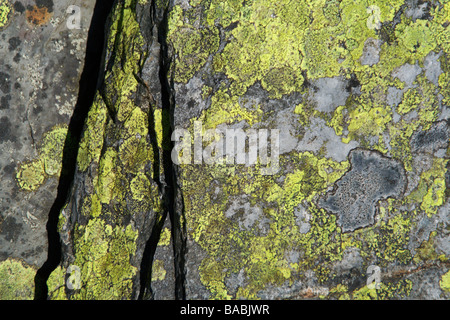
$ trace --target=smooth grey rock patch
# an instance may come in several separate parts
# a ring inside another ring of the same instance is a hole
[[[177,112],[175,112],[175,123],[178,125],[186,123],[190,118],[199,117],[203,110],[207,108],[206,102],[202,99],[202,93],[203,81],[198,77],[194,76],[187,84],[175,84],[175,92],[177,92],[176,100],[177,102]]]
[[[363,53],[360,59],[362,65],[367,65],[371,66],[378,63],[379,61],[379,54],[381,49],[381,45],[382,41],[376,39],[370,38],[366,40],[364,48]]]
[[[356,248],[352,247],[354,248],[346,248],[343,254],[343,256],[342,260],[337,262],[334,266],[334,271],[339,274],[343,274],[347,273],[354,268],[361,269],[364,263],[364,261],[361,256],[360,253],[360,249]]]
[[[311,226],[309,222],[311,218],[311,216],[303,205],[300,205],[295,208],[294,209],[294,214],[296,218],[295,223],[296,221],[296,224],[299,228],[300,233],[305,234],[310,230]]]
[[[432,51],[424,58],[424,64],[425,74],[428,80],[430,80],[433,84],[437,86],[439,85],[438,80],[442,72],[441,65],[440,61],[438,60],[440,57],[442,52],[436,53]]]
[[[338,216],[337,223],[342,229],[344,233],[372,225],[374,223],[376,211],[376,203],[380,200],[389,197],[396,197],[401,195],[404,191],[407,181],[404,169],[401,164],[394,160],[383,156],[378,152],[359,149],[355,149],[350,152],[349,160],[351,164],[351,168],[336,184],[334,189],[326,194],[324,198],[319,199],[319,206]]]
[[[294,116],[292,116],[293,112],[292,108],[288,109],[282,110],[276,114],[276,124],[275,128],[280,130],[280,151],[279,149],[280,154],[288,153],[295,149],[298,143],[298,140],[295,134],[299,131],[294,122],[297,122]]]
[[[314,152],[318,152],[323,145],[325,145],[327,152],[326,157],[331,158],[336,161],[341,162],[346,160],[350,151],[351,150],[359,146],[359,142],[352,140],[347,144],[342,141],[340,136],[337,136],[333,128],[327,126],[325,120],[318,118],[311,118],[311,123],[301,141],[298,142],[296,150],[300,152],[309,151]]]
[[[402,101],[403,94],[403,90],[399,89],[395,87],[390,86],[388,89],[386,99],[387,104],[390,106],[395,106],[399,105]],[[397,122],[400,119],[396,119],[398,120],[393,122]],[[396,113],[399,117],[398,113]]]
[[[350,93],[346,90],[347,82],[341,77],[335,77],[331,78],[320,78],[313,82],[314,92],[311,97],[312,101],[316,103],[317,107],[315,108],[319,111],[324,112],[332,112],[339,106],[344,105]]]
[[[407,63],[395,69],[392,74],[393,77],[397,77],[400,81],[405,82],[406,86],[404,90],[412,86],[412,85],[416,78],[422,71],[420,67],[417,63],[413,65]]]
[[[269,219],[265,218],[262,208],[255,206],[251,206],[250,203],[243,199],[235,199],[231,204],[228,209],[225,213],[225,217],[232,219],[235,221],[237,221],[240,229],[249,231],[253,228],[255,228],[265,235],[269,231],[270,223]]]

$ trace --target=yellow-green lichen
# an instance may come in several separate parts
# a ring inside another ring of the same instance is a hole
[[[424,261],[436,260],[438,259],[438,255],[436,251],[435,243],[434,242],[434,238],[435,238],[437,234],[434,230],[429,236],[428,240],[422,242],[419,248],[417,248],[416,252],[417,252],[415,256],[414,257],[414,262],[417,264]]]
[[[130,186],[132,194],[133,199],[140,201],[147,200],[148,202],[153,193],[157,193],[156,187],[152,186],[151,182],[150,181],[145,174],[141,173],[139,173],[136,177],[131,180]]]
[[[102,204],[99,198],[98,194],[95,193],[90,196],[85,197],[81,209],[81,213],[86,216],[90,216],[95,218],[100,216],[102,212]]]
[[[66,140],[68,129],[66,125],[60,125],[53,128],[53,129],[44,135],[42,145],[40,148],[40,157],[43,161],[45,173],[50,176],[58,176],[61,171],[63,151]]]
[[[139,231],[135,231],[131,225],[126,226],[113,226],[100,219],[96,218],[90,220],[86,226],[78,225],[75,230],[75,238],[74,247],[76,254],[76,258],[73,265],[80,267],[81,282],[80,289],[74,291],[73,298],[78,299],[98,299],[103,300],[128,298],[131,293],[133,282],[133,278],[136,274],[138,269],[130,263],[130,258],[135,254],[136,248],[136,239]]]
[[[0,0],[0,30],[2,30],[6,28],[9,25],[11,16],[13,9],[9,1],[7,0]]]
[[[149,160],[153,159],[153,150],[147,140],[148,131],[148,118],[147,114],[137,107],[132,110],[132,111],[128,119],[124,124],[124,129],[121,136],[123,141],[119,147],[118,158],[119,158],[123,168],[127,172],[131,172],[136,174],[142,170]]]
[[[115,52],[114,56],[116,60],[111,69],[106,72],[105,77],[106,88],[103,96],[108,107],[117,117],[118,121],[126,121],[135,107],[130,95],[137,90],[138,82],[138,76],[147,56],[147,52],[144,48],[144,40],[140,32],[140,26],[136,19],[136,2],[132,0],[127,0],[124,4],[117,5],[113,14],[114,17],[107,42],[107,47],[110,52]]]
[[[367,136],[374,135],[378,135],[384,131],[386,124],[390,122],[392,117],[390,110],[386,108],[380,107],[369,107],[365,108],[362,106],[350,112],[349,117],[350,119],[348,127],[349,132],[349,137],[353,137],[356,135],[362,135]]]
[[[52,176],[58,177],[60,175],[61,171],[63,152],[66,141],[67,133],[67,125],[63,124],[64,125],[57,125],[48,132],[44,134],[42,141],[38,148],[38,157],[34,160],[21,163],[16,172],[16,179],[20,188],[27,191],[35,191],[42,185],[47,177]]]
[[[241,168],[216,166],[210,170],[200,170],[185,165],[183,172],[183,193],[185,197],[187,227],[192,238],[209,254],[203,261],[199,269],[201,281],[211,292],[213,298],[221,299],[234,298],[257,298],[257,292],[270,284],[279,285],[298,276],[300,271],[315,267],[314,261],[321,258],[331,261],[339,260],[343,254],[339,238],[340,231],[336,224],[336,217],[328,214],[323,210],[316,208],[312,201],[315,197],[342,176],[348,168],[348,162],[339,163],[326,159],[319,159],[309,152],[292,156],[299,169],[287,175],[282,184],[276,182],[277,176],[262,176],[257,174],[257,168]],[[301,205],[309,205],[311,227],[309,232],[302,234],[296,222],[295,213]],[[243,270],[248,284],[239,288],[236,292],[229,292],[225,283],[228,276]],[[270,221],[265,228],[255,223],[243,228],[243,222],[238,222],[252,212],[260,212],[259,219]],[[238,200],[243,194],[254,209],[245,210],[243,214],[234,208],[233,202]],[[290,263],[285,256],[289,250],[301,250],[304,256],[299,262]],[[217,199],[210,187],[220,182],[221,194]],[[199,183],[190,183],[188,177],[193,175],[198,176]],[[328,271],[323,268],[321,275],[325,278]]]
[[[199,29],[191,27],[189,24],[183,24],[182,26],[178,25],[176,29],[173,27],[169,27],[168,38],[176,50],[177,55],[176,64],[175,81],[180,82],[186,82],[206,63],[208,56],[218,50],[219,43],[219,34],[218,29],[213,27],[209,28]],[[173,9],[169,25],[178,24],[183,21],[177,14],[177,9]]]
[[[207,110],[203,111],[198,120],[203,122],[204,126],[204,129],[214,129],[221,124],[231,124],[236,122],[245,121],[251,126],[259,121],[263,115],[259,105],[253,103],[249,106],[244,106],[245,101],[237,96],[232,96],[224,89],[216,92],[211,100],[211,107]]]
[[[352,298],[356,300],[379,300],[398,299],[409,295],[412,287],[412,281],[408,279],[404,280],[400,280],[396,282],[380,283],[380,289],[370,288],[366,286],[356,290],[352,293]]]
[[[157,138],[158,147],[162,149],[163,145],[163,133],[162,114],[162,110],[160,109],[155,109],[154,112],[154,120],[155,126],[154,128]]]
[[[303,2],[286,3],[288,1],[268,1],[258,0],[244,6],[241,1],[237,1],[232,4],[226,4],[214,0],[207,9],[208,23],[213,26],[213,20],[226,27],[235,21],[240,21],[229,33],[232,39],[225,47],[220,56],[222,62],[216,70],[225,72],[228,77],[233,80],[231,87],[232,93],[240,95],[245,93],[246,89],[256,81],[261,81],[262,86],[274,97],[280,98],[284,94],[288,94],[300,90],[303,80],[301,65],[302,57],[301,46],[304,30],[308,24],[307,5]]]
[[[161,233],[160,238],[160,239],[158,242],[158,246],[167,246],[170,244],[171,238],[171,233],[170,229],[166,228],[164,228]]]
[[[7,260],[0,262],[0,300],[32,300],[34,295],[34,278],[36,274],[36,268],[27,264],[20,260],[9,258]]]
[[[386,222],[382,221],[379,226],[380,231],[376,236],[376,245],[374,242],[374,251],[379,257],[385,261],[398,261],[402,263],[407,263],[412,259],[411,254],[408,248],[409,236],[409,232],[411,229],[411,220],[403,214],[399,213],[397,215]]]
[[[34,191],[38,189],[44,182],[46,177],[43,161],[41,159],[37,159],[29,162],[25,162],[20,165],[17,171],[16,176],[17,181],[20,188],[24,190],[30,191]]]
[[[392,156],[404,162],[406,170],[411,170],[411,155],[408,143],[412,133],[420,127],[425,130],[438,118],[439,110],[439,102],[436,86],[429,81],[423,74],[418,76],[413,87],[408,89],[404,94],[401,103],[394,109],[401,115],[405,115],[414,110],[418,113],[414,119],[406,121],[402,119],[394,124],[391,107],[386,104],[387,87],[392,86],[403,90],[404,84],[399,79],[393,76],[395,70],[406,63],[423,65],[424,58],[432,51],[438,51],[438,46],[442,48],[449,46],[441,34],[446,34],[445,30],[448,18],[448,5],[437,6],[429,12],[436,15],[436,19],[418,19],[414,21],[402,14],[398,24],[391,30],[390,25],[382,23],[391,20],[404,1],[398,1],[391,3],[384,1],[376,1],[372,3],[349,1],[341,1],[340,6],[340,13],[341,23],[348,28],[343,39],[346,48],[352,55],[343,56],[341,65],[349,72],[354,72],[361,86],[361,94],[353,96],[349,99],[345,109],[336,110],[328,124],[335,129],[338,135],[348,129],[349,135],[343,136],[342,141],[347,143],[352,140],[356,140],[366,147],[375,148],[386,154],[388,149],[383,140],[382,135],[389,132],[391,139],[390,145]],[[359,60],[367,38],[382,40],[379,55],[379,61],[373,65],[361,65]],[[445,71],[440,78],[441,91],[445,93]],[[375,21],[371,17],[375,18],[381,23],[372,30],[367,23]],[[369,143],[370,136],[378,138],[378,144]],[[339,38],[341,34],[337,31],[334,37]]]
[[[164,269],[164,261],[160,260],[156,260],[153,262],[152,269],[152,276],[151,281],[161,281],[165,279],[167,271]]]
[[[108,148],[105,153],[102,157],[99,164],[99,171],[98,182],[96,186],[96,192],[101,202],[106,204],[110,202],[112,199],[117,198],[120,200],[122,195],[121,188],[117,175],[118,167],[117,156],[117,152],[112,148]]]
[[[107,108],[104,102],[98,94],[97,94],[88,114],[86,125],[89,129],[85,131],[80,143],[77,159],[78,169],[82,172],[86,170],[93,160],[98,164],[104,141],[104,134],[107,117]]]
[[[258,298],[257,292],[270,284],[280,285],[286,281],[291,282],[307,270],[313,270],[319,281],[326,281],[334,276],[331,267],[333,262],[341,260],[345,248],[350,247],[360,248],[364,257],[373,253],[384,263],[397,260],[406,263],[412,259],[407,247],[409,238],[410,219],[399,213],[394,218],[356,234],[343,234],[336,222],[336,217],[315,206],[314,199],[343,175],[349,166],[348,162],[338,163],[331,160],[318,158],[307,152],[291,158],[297,159],[294,165],[300,169],[286,175],[282,184],[275,182],[276,177],[264,177],[255,175],[250,168],[246,170],[217,167],[209,173],[214,176],[209,178],[197,170],[195,174],[205,183],[203,188],[195,184],[195,190],[191,190],[189,182],[185,184],[186,208],[188,228],[193,238],[210,255],[203,261],[199,270],[202,282],[211,292],[213,298]],[[264,218],[270,220],[266,234],[261,234],[261,227],[255,226],[247,230],[242,228],[236,220],[251,212],[244,210],[243,216],[237,211],[231,220],[224,215],[230,212],[230,202],[244,194],[248,197],[246,201],[253,205],[263,207],[262,213]],[[238,273],[243,270],[247,280],[246,285],[239,288],[235,293],[230,292],[226,285],[226,278],[232,273]],[[301,233],[297,222],[296,212],[300,210],[308,210],[309,231]],[[219,180],[224,194],[217,199],[208,192],[211,183],[216,184]],[[299,250],[302,258],[293,263],[286,260],[285,255],[291,250]],[[188,176],[195,173],[186,167]],[[380,227],[383,232],[374,232]],[[203,212],[200,217],[195,212]]]
[[[47,281],[48,293],[49,300],[67,300],[67,297],[65,292],[66,286],[65,280],[66,272],[65,268],[58,266],[50,275]]]
[[[447,273],[442,276],[439,282],[441,288],[446,291],[449,292],[450,292],[450,271],[447,272]]]
[[[447,187],[446,185],[445,176],[447,169],[446,167],[449,160],[441,158],[435,158],[431,168],[421,174],[419,185],[406,197],[405,201],[410,202],[415,202],[420,204],[420,209],[424,211],[429,216],[436,213],[438,209],[445,201],[445,192]]]
[[[161,207],[160,194],[153,175],[156,171],[152,168],[158,149],[151,144],[158,138],[151,136],[156,130],[149,130],[150,123],[154,116],[150,114],[152,107],[144,102],[136,103],[136,95],[139,87],[145,85],[140,78],[141,71],[148,54],[148,49],[141,34],[136,12],[137,0],[126,0],[116,4],[111,15],[111,26],[107,41],[107,56],[109,60],[104,82],[98,91],[86,120],[77,160],[79,174],[85,179],[86,193],[81,192],[78,209],[81,219],[70,227],[73,255],[70,265],[79,270],[79,279],[69,279],[81,284],[74,287],[72,282],[63,283],[67,276],[63,267],[54,271],[51,276],[51,297],[55,299],[64,299],[66,293],[68,299],[130,299],[137,283],[138,271],[135,258],[139,226],[134,225],[136,215],[144,214],[151,219],[158,219]],[[69,220],[64,216],[60,221],[60,230],[66,231]],[[67,211],[73,214],[69,205]]]

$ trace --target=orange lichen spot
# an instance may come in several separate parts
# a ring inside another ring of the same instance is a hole
[[[52,15],[52,13],[48,11],[48,8],[44,7],[40,8],[37,6],[33,6],[32,8],[27,10],[26,13],[26,18],[29,23],[33,24],[38,26],[47,24],[49,21]]]

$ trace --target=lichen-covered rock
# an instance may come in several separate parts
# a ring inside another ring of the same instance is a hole
[[[64,273],[73,267],[79,270],[79,284],[65,290],[64,295],[70,299],[128,299],[149,295],[150,272],[144,269],[151,243],[147,244],[151,234],[162,227],[166,213],[163,206],[163,177],[160,171],[161,156],[154,124],[156,110],[161,108],[161,100],[153,96],[151,89],[157,80],[159,40],[153,30],[142,32],[138,21],[151,21],[150,5],[138,5],[133,1],[119,1],[112,11],[110,18],[111,22],[107,38],[105,79],[99,88],[85,123],[85,128],[79,146],[76,175],[71,198],[61,213],[59,231],[62,235],[63,256],[59,278],[53,278],[49,291],[50,298],[60,297],[59,288],[65,285]],[[164,279],[160,270],[156,279]]]
[[[384,299],[393,298],[449,298],[439,279],[448,271],[448,191],[448,121],[449,115],[447,81],[449,50],[446,34],[450,7],[447,2],[420,5],[412,1],[374,1],[369,4],[359,1],[232,1],[176,1],[170,15],[168,38],[174,52],[173,76],[175,99],[174,121],[176,127],[186,129],[192,139],[203,129],[202,150],[193,152],[191,162],[183,160],[179,167],[179,179],[184,200],[187,239],[186,268],[186,296],[193,299],[268,298]],[[209,164],[198,155],[209,155],[211,145],[218,156],[227,152],[226,129],[241,129],[247,133],[247,152],[251,147],[251,130],[279,130],[279,166],[272,175],[264,175],[262,157],[252,165],[215,161]],[[203,39],[203,46],[190,51],[178,35],[187,32]],[[374,288],[367,283],[375,266],[380,268],[381,284]],[[426,246],[427,254],[421,255],[420,247],[435,234],[441,239],[439,247],[435,241]],[[207,130],[216,128],[216,145],[212,145]],[[423,220],[431,216],[439,222],[425,226]],[[428,289],[419,284],[426,279],[430,284]],[[188,74],[185,66],[194,61]]]
[[[46,226],[50,209],[56,197],[63,149],[67,135],[67,128],[78,98],[80,77],[84,64],[86,42],[94,3],[85,1],[17,0],[1,0],[0,5],[0,204],[0,265],[5,266],[10,260],[14,267],[9,269],[2,269],[2,289],[0,293],[0,299],[33,298],[34,292],[34,275],[47,259],[47,250],[48,246]],[[75,4],[79,10],[79,25],[72,29],[69,22],[73,14],[68,8]],[[21,262],[25,269],[21,271]]]
[[[62,246],[62,261],[47,280],[49,299],[449,299],[450,244],[449,239],[449,78],[450,47],[447,34],[450,23],[450,3],[444,0],[419,4],[415,1],[319,1],[117,0],[107,24],[107,38],[101,78],[77,145],[76,169],[68,198],[60,214],[58,228]],[[67,127],[54,125],[44,136],[34,158],[22,163],[16,177],[19,184],[35,193],[49,176],[66,167],[59,165],[60,139]],[[48,12],[37,6],[28,15],[35,24],[45,20]],[[6,133],[13,128],[2,119]],[[0,89],[8,90],[8,84],[0,83]]]

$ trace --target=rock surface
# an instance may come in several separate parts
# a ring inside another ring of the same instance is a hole
[[[44,226],[53,199],[62,199],[57,228],[62,255],[46,280],[48,299],[450,299],[449,183],[450,135],[450,49],[447,35],[450,22],[450,4],[445,1],[420,4],[416,1],[374,1],[369,6],[363,1],[318,1],[116,0],[106,25],[104,63],[100,63],[99,80],[85,114],[73,106],[76,93],[63,107],[56,98],[66,78],[79,79],[82,61],[71,76],[57,78],[50,68],[38,74],[14,64],[14,50],[40,51],[20,38],[28,36],[12,32],[15,20],[38,24],[47,19],[42,13],[58,8],[47,1],[37,1],[34,9],[19,5],[3,32],[11,33],[1,43],[5,61],[1,74],[2,107],[0,111],[0,141],[7,152],[0,159],[3,168],[0,277],[10,272],[24,280],[0,288],[1,296],[20,298],[33,292],[32,276],[45,260],[47,244]],[[10,93],[19,81],[9,81],[14,76],[30,79],[23,95]],[[61,31],[59,41],[46,41],[65,52],[70,33]],[[40,231],[28,236],[26,220],[36,223]],[[25,65],[41,66],[42,57],[32,55]],[[72,163],[60,154],[69,146],[74,150]],[[55,196],[55,190],[67,184],[66,192]],[[74,130],[74,120],[85,124]],[[55,52],[47,57],[51,62],[58,56]],[[41,114],[33,111],[42,103]],[[45,36],[45,28],[35,35]]]
[[[16,296],[13,292],[5,292],[5,287],[0,288],[0,298],[33,298],[35,272],[46,262],[48,244],[46,227],[49,212],[57,193],[58,179],[61,168],[61,158],[68,127],[79,93],[79,80],[84,66],[86,41],[94,5],[91,1],[11,0],[1,0],[0,5],[0,208],[0,268],[5,270],[7,264],[15,265],[9,276],[10,288],[21,285],[26,286],[26,290],[17,289],[20,294]],[[73,11],[68,11],[70,5],[76,5],[79,11],[79,24],[70,23],[74,16]],[[6,274],[2,272],[1,282],[3,286]]]

